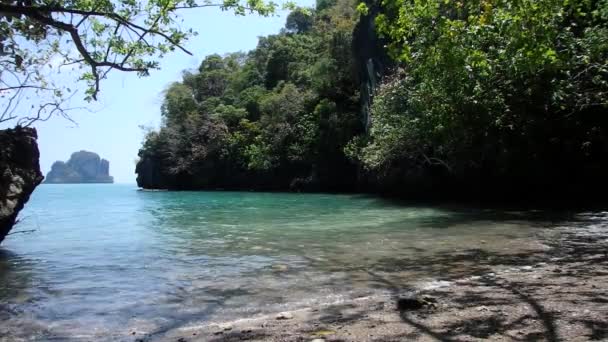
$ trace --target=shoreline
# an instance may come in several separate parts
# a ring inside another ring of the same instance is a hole
[[[414,286],[410,284],[392,284],[387,280],[385,284],[392,294],[357,298],[279,313],[225,321],[186,325],[153,336],[136,334],[131,341],[176,341],[180,342],[223,341],[401,341],[408,340],[437,341],[528,340],[567,341],[579,341],[608,339],[608,296],[605,292],[608,280],[608,227],[601,224],[594,229],[567,229],[543,251],[503,256],[489,256],[481,254],[479,261],[469,275]],[[447,267],[458,267],[457,260],[443,260]]]
[[[366,196],[396,203],[406,206],[430,206],[463,208],[520,210],[547,211],[564,210],[568,212],[574,212],[594,210],[601,211],[608,210],[608,200],[595,196],[588,196],[584,198],[567,193],[556,197],[540,196],[530,196],[524,193],[517,195],[503,196],[496,194],[489,196],[480,195],[476,196],[459,196],[448,194],[433,196],[422,196],[403,194],[396,194],[384,191],[360,189],[338,190],[295,190],[287,188],[242,188],[238,187],[210,188],[143,187],[135,183],[138,191],[147,192],[165,192],[180,193],[184,192],[235,193],[284,194],[303,195],[337,195]],[[119,185],[128,183],[114,183]]]

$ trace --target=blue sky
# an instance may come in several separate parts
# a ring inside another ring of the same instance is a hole
[[[251,50],[256,46],[258,37],[278,33],[285,23],[286,12],[282,11],[276,16],[266,18],[252,15],[244,16],[236,16],[231,13],[209,8],[192,10],[182,13],[186,24],[200,33],[185,45],[187,49],[193,52],[194,57],[177,51],[161,60],[161,70],[155,71],[148,77],[140,78],[133,74],[116,72],[103,82],[99,102],[91,106],[92,111],[74,111],[71,117],[77,122],[77,126],[64,119],[58,117],[46,122],[37,123],[42,172],[46,174],[55,160],[67,160],[72,152],[83,150],[93,151],[110,161],[110,172],[117,183],[135,183],[135,176],[134,172],[137,155],[143,136],[140,125],[159,127],[160,118],[161,93],[169,83],[179,80],[184,69],[196,68],[205,56],[214,53],[224,54],[230,52]],[[296,2],[301,6],[313,6],[314,0],[300,0]]]

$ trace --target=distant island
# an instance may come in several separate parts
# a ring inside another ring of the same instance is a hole
[[[67,162],[57,161],[52,165],[51,170],[47,175],[44,183],[56,184],[75,183],[114,183],[113,177],[109,175],[109,161],[105,159],[101,159],[99,155],[95,153],[87,151],[80,151],[72,154],[70,158]]]

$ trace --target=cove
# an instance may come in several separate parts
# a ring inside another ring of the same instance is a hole
[[[383,295],[394,291],[390,284],[431,284],[452,279],[468,272],[480,261],[488,261],[491,255],[506,255],[544,248],[537,238],[550,238],[569,217],[563,213],[482,210],[475,208],[414,206],[362,195],[231,192],[140,192],[134,185],[88,185],[42,185],[37,189],[22,216],[23,221],[16,230],[35,232],[14,235],[0,248],[0,335],[31,340],[123,340],[133,331],[142,331],[153,335],[182,325],[249,317],[366,296]],[[462,261],[458,267],[437,262],[442,256]]]

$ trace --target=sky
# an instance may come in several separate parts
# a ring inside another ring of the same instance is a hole
[[[249,51],[257,45],[258,37],[277,33],[284,25],[287,12],[281,10],[275,17],[262,17],[255,15],[239,16],[213,8],[190,10],[183,12],[184,24],[192,28],[200,34],[188,41],[184,46],[193,53],[193,57],[179,51],[166,55],[160,62],[161,70],[152,71],[151,76],[140,78],[131,73],[114,72],[102,83],[98,103],[92,104],[89,110],[76,110],[70,114],[76,125],[60,117],[34,124],[38,131],[41,169],[45,175],[56,160],[67,161],[72,153],[81,150],[91,151],[110,161],[110,173],[114,178],[116,183],[135,183],[135,166],[143,135],[140,125],[158,127],[160,123],[160,108],[163,90],[172,82],[179,81],[183,70],[197,68],[205,56],[216,53],[221,54],[239,51]],[[297,0],[299,6],[313,6],[314,0]]]

